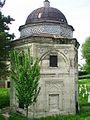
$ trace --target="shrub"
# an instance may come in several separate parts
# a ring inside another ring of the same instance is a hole
[[[5,107],[10,105],[10,96],[9,89],[4,88],[0,88],[0,109],[4,108]]]

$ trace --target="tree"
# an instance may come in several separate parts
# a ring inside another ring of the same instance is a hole
[[[14,39],[14,34],[10,34],[9,31],[10,29],[8,25],[11,24],[12,20],[13,21],[15,20],[9,16],[5,17],[4,14],[3,16],[1,11],[0,13],[0,78],[5,78],[7,76],[8,72],[8,67],[7,62],[9,55],[9,51],[10,47],[9,42],[10,44],[10,40]]]
[[[24,103],[22,104],[25,106],[26,110],[26,115],[28,118],[28,106],[29,106],[35,103],[37,99],[37,97],[40,91],[40,87],[38,86],[39,84],[40,72],[40,68],[38,59],[34,60],[32,56],[31,58],[30,52],[29,48],[27,53],[23,50],[22,49],[20,53],[19,54],[17,50],[12,51],[10,55],[11,61],[11,79],[14,80],[15,84],[16,91],[16,95],[18,99],[18,102]]]
[[[86,38],[85,42],[82,46],[82,53],[84,60],[85,58],[86,63],[84,67],[89,74],[90,72],[90,37]]]

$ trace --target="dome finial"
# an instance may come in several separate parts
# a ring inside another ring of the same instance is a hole
[[[45,0],[45,2],[50,2],[47,0]]]
[[[44,7],[50,7],[50,2],[47,0],[45,0],[44,3]]]

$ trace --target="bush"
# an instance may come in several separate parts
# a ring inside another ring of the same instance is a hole
[[[9,89],[1,88],[0,89],[0,109],[1,109],[10,105],[10,94]]]
[[[80,102],[80,107],[82,107],[87,106],[85,107],[90,106],[90,103],[86,102]]]

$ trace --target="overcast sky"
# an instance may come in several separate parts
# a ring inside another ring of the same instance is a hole
[[[68,24],[73,26],[75,30],[74,33],[74,37],[77,38],[77,39],[81,45],[85,41],[86,37],[90,36],[90,0],[50,0],[50,6],[58,9],[65,15],[68,22]],[[11,31],[13,34],[14,32],[17,39],[19,36],[19,32],[18,30],[19,26],[24,25],[27,17],[34,9],[38,8],[43,6],[43,1],[45,0],[6,0],[5,6],[2,9],[3,14],[7,16],[8,15],[9,15],[15,19],[15,20],[11,26]],[[79,51],[79,63],[81,63],[81,57],[80,48]]]

